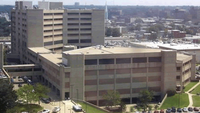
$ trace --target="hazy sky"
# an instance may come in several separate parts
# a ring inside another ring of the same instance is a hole
[[[44,1],[51,1],[56,2],[58,1],[63,2],[64,5],[72,5],[75,3],[73,2],[78,2],[82,5],[92,5],[90,4],[99,5],[105,5],[105,2],[107,1],[107,4],[110,5],[146,5],[150,6],[155,5],[166,6],[170,5],[168,6],[172,6],[189,5],[200,6],[200,0],[46,0]],[[0,5],[14,5],[14,4],[16,0],[0,0]],[[41,0],[30,0],[28,1],[33,1],[33,4],[37,4],[38,1],[43,1]]]

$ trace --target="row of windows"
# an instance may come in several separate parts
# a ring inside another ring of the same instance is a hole
[[[44,42],[44,46],[53,45],[53,42]],[[63,40],[58,40],[60,41],[54,41],[54,44],[62,44],[63,42]]]
[[[44,15],[63,15],[63,13],[44,13]]]
[[[80,13],[80,15],[91,15],[93,13]],[[68,15],[79,15],[79,13],[68,13]]]
[[[44,36],[44,38],[49,38],[53,37],[53,35],[47,35],[49,36]],[[55,37],[59,37],[64,35],[60,34],[57,34],[59,35],[54,35],[54,38]]]
[[[79,18],[68,18],[68,20],[79,20]],[[80,18],[80,20],[91,20],[91,18]]]
[[[62,26],[64,24],[54,24],[54,26]],[[46,24],[48,25],[44,25],[44,27],[49,26],[53,26],[53,24]]]
[[[68,31],[78,31],[79,29],[80,28],[69,28]],[[83,31],[91,30],[91,28],[81,28],[80,30]]]
[[[74,25],[72,26],[76,25],[79,25],[79,23],[68,23],[69,27],[70,26]],[[80,25],[91,25],[91,23],[80,23]]]
[[[91,33],[83,33],[85,34],[80,34],[80,36],[91,36]],[[79,34],[68,34],[68,36],[79,36]]]
[[[116,60],[116,64],[124,64],[131,63],[131,58],[117,58]],[[132,63],[146,63],[147,62],[147,58],[145,57],[141,57],[143,58],[134,58],[132,59]],[[100,65],[103,64],[114,64],[114,59],[99,59],[99,63]],[[97,59],[87,59],[89,60],[85,60],[85,65],[97,65]],[[161,57],[149,57],[149,62],[161,62]]]
[[[91,43],[91,39],[82,39],[81,38],[80,43]],[[79,39],[70,39],[72,40],[68,40],[68,43],[79,43]]]

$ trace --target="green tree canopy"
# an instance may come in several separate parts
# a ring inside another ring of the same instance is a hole
[[[140,90],[139,97],[139,105],[141,106],[144,111],[146,111],[146,109],[147,109],[149,105],[148,106],[149,102],[151,102],[153,98],[153,92],[148,90],[142,90],[141,92]]]
[[[6,111],[6,110],[14,107],[15,106],[15,102],[17,99],[17,97],[16,93],[13,89],[13,85],[12,84],[8,84],[10,83],[6,80],[0,80],[0,109],[1,113],[7,112]]]
[[[18,98],[23,100],[27,103],[25,104],[29,104],[29,103],[37,101],[37,97],[34,91],[34,89],[32,85],[24,85],[24,86],[18,89],[17,92]]]
[[[50,89],[47,87],[38,83],[37,83],[34,88],[35,93],[37,96],[37,100],[39,103],[40,99],[41,98],[45,98],[49,96],[46,94],[50,92]]]
[[[107,100],[106,101],[106,105],[109,107],[110,106],[112,106],[110,107],[115,106],[121,103],[120,95],[118,91],[109,90],[108,92],[107,90],[107,93],[103,95],[103,99]]]

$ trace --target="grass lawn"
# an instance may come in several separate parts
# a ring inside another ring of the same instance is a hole
[[[7,111],[8,113],[21,112],[37,113],[37,112],[42,110],[43,109],[40,105],[34,104],[28,104],[30,105],[22,104],[17,104],[14,108]]]
[[[193,102],[193,106],[198,107],[200,106],[200,96],[195,96],[197,95],[193,96],[192,95]]]
[[[180,95],[180,96],[178,95],[180,94],[175,94],[174,96],[168,97],[166,99],[160,109],[164,109],[174,107],[178,108],[181,107],[179,108],[187,107],[189,105],[189,101],[188,94],[183,93],[181,94]],[[180,107],[179,104],[179,97],[180,97]]]
[[[199,85],[190,93],[195,94],[200,93],[200,85]]]
[[[105,112],[96,108],[94,108],[94,107],[89,105],[82,102],[79,102],[79,103],[82,107],[84,110],[85,111],[88,113],[105,113]]]
[[[199,82],[191,82],[185,86],[184,90],[185,92],[192,88],[192,87],[198,83]]]

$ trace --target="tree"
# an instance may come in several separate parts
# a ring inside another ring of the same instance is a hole
[[[35,93],[37,96],[37,101],[40,102],[40,98],[45,98],[49,96],[46,94],[50,92],[50,89],[47,87],[38,83],[37,83],[34,88]]]
[[[141,90],[143,91],[140,91],[139,95],[139,99],[140,103],[139,104],[142,108],[145,112],[148,107],[149,106],[148,103],[152,101],[153,97],[153,92],[151,91],[145,90]]]
[[[109,106],[113,107],[111,106],[115,106],[119,104],[120,104],[121,101],[119,92],[117,91],[110,90],[108,91],[107,92],[107,93],[103,95],[103,99],[107,100],[106,101],[106,106],[110,107]]]
[[[8,84],[10,83],[6,80],[0,80],[0,84],[1,82],[0,87],[0,110],[2,113],[6,112],[7,109],[10,109],[14,107],[16,103],[14,102],[17,100],[17,96],[16,93],[13,89],[13,84]]]
[[[111,28],[107,28],[106,31],[105,35],[108,37],[112,35],[112,29]]]
[[[34,101],[34,102],[37,101],[37,96],[34,90],[34,87],[31,85],[24,85],[24,86],[18,89],[17,92],[18,98],[23,100],[27,103],[25,104],[28,104]]]

